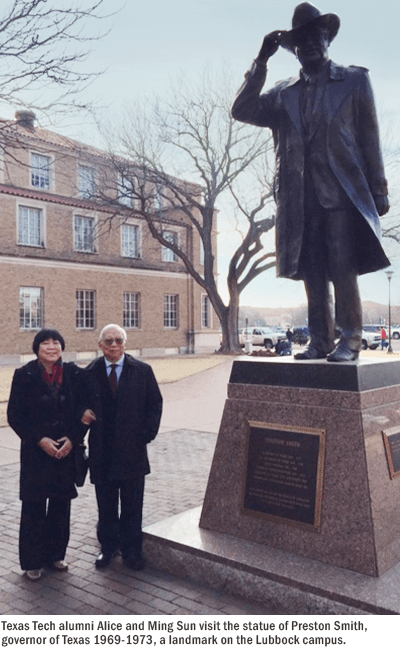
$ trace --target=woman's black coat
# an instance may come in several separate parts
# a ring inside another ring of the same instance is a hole
[[[37,359],[15,370],[8,407],[8,422],[21,440],[20,500],[38,500],[51,497],[73,498],[77,495],[74,483],[74,459],[73,450],[66,458],[58,460],[45,453],[38,444],[43,437],[49,437],[56,440],[66,435],[75,445],[82,441],[85,429],[79,422],[76,413],[75,400],[82,371],[73,363],[63,363],[63,381],[57,396],[53,396],[48,386],[42,378],[42,369]]]

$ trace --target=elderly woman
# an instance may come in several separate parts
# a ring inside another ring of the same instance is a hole
[[[68,566],[64,559],[69,537],[71,499],[77,496],[74,480],[75,467],[72,448],[82,441],[84,430],[75,417],[75,398],[81,371],[74,363],[63,363],[61,355],[65,347],[64,339],[57,330],[43,329],[35,335],[32,348],[38,358],[15,371],[8,407],[8,422],[21,439],[20,496],[22,503],[19,547],[21,567],[31,581],[40,579],[43,566],[49,566],[58,571],[68,571]]]

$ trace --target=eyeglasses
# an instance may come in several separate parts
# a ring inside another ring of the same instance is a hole
[[[122,338],[109,338],[102,341],[108,346],[112,346],[112,345],[115,341],[115,344],[120,345],[124,343],[124,339]]]

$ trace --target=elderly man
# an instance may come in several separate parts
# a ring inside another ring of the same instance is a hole
[[[323,14],[307,1],[295,7],[291,31],[283,32],[275,31],[265,37],[261,49],[234,102],[231,115],[239,121],[271,129],[274,137],[276,160],[275,196],[276,202],[277,276],[304,280],[308,301],[308,314],[310,337],[309,347],[295,358],[310,360],[325,358],[332,362],[357,360],[361,346],[362,315],[357,276],[361,274],[378,270],[390,264],[381,246],[379,217],[389,210],[388,193],[380,148],[375,107],[367,70],[356,66],[345,67],[334,64],[328,57],[328,47],[339,31],[340,19],[334,14]],[[266,78],[267,62],[275,53],[280,45],[293,52],[303,67],[297,77],[280,82],[265,94],[261,93]],[[335,318],[333,313],[329,285],[331,281],[335,287]],[[339,343],[334,347],[335,327],[340,333]]]
[[[157,435],[162,411],[162,397],[151,367],[147,364],[137,360],[125,352],[127,334],[119,325],[109,324],[102,329],[99,338],[99,347],[104,355],[91,363],[86,370],[90,409],[84,412],[82,422],[91,426],[89,440],[89,457],[91,480],[95,485],[99,516],[97,534],[102,549],[95,562],[98,569],[107,566],[119,549],[127,566],[135,570],[141,569],[144,565],[142,554],[142,512],[145,476],[150,470],[146,447]]]

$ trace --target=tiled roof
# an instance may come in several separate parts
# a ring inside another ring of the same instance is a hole
[[[86,158],[90,160],[96,158],[106,160],[111,157],[108,153],[100,149],[85,144],[75,140],[35,125],[32,130],[14,121],[0,119],[0,140],[7,142],[8,138],[11,145],[16,141],[21,146],[28,146],[32,147],[32,144],[40,145],[48,150],[52,147],[66,151],[70,154],[74,154],[78,157]],[[184,182],[189,186],[200,189],[201,187],[199,183],[185,181],[182,179],[179,180],[171,174],[171,179]],[[122,162],[124,157],[116,157]]]
[[[3,141],[9,139],[25,142],[41,144],[47,147],[51,146],[68,150],[70,152],[75,152],[79,155],[85,155],[91,157],[107,158],[109,156],[104,151],[51,131],[35,125],[33,129],[29,129],[13,121],[0,120],[0,138],[3,137]]]

